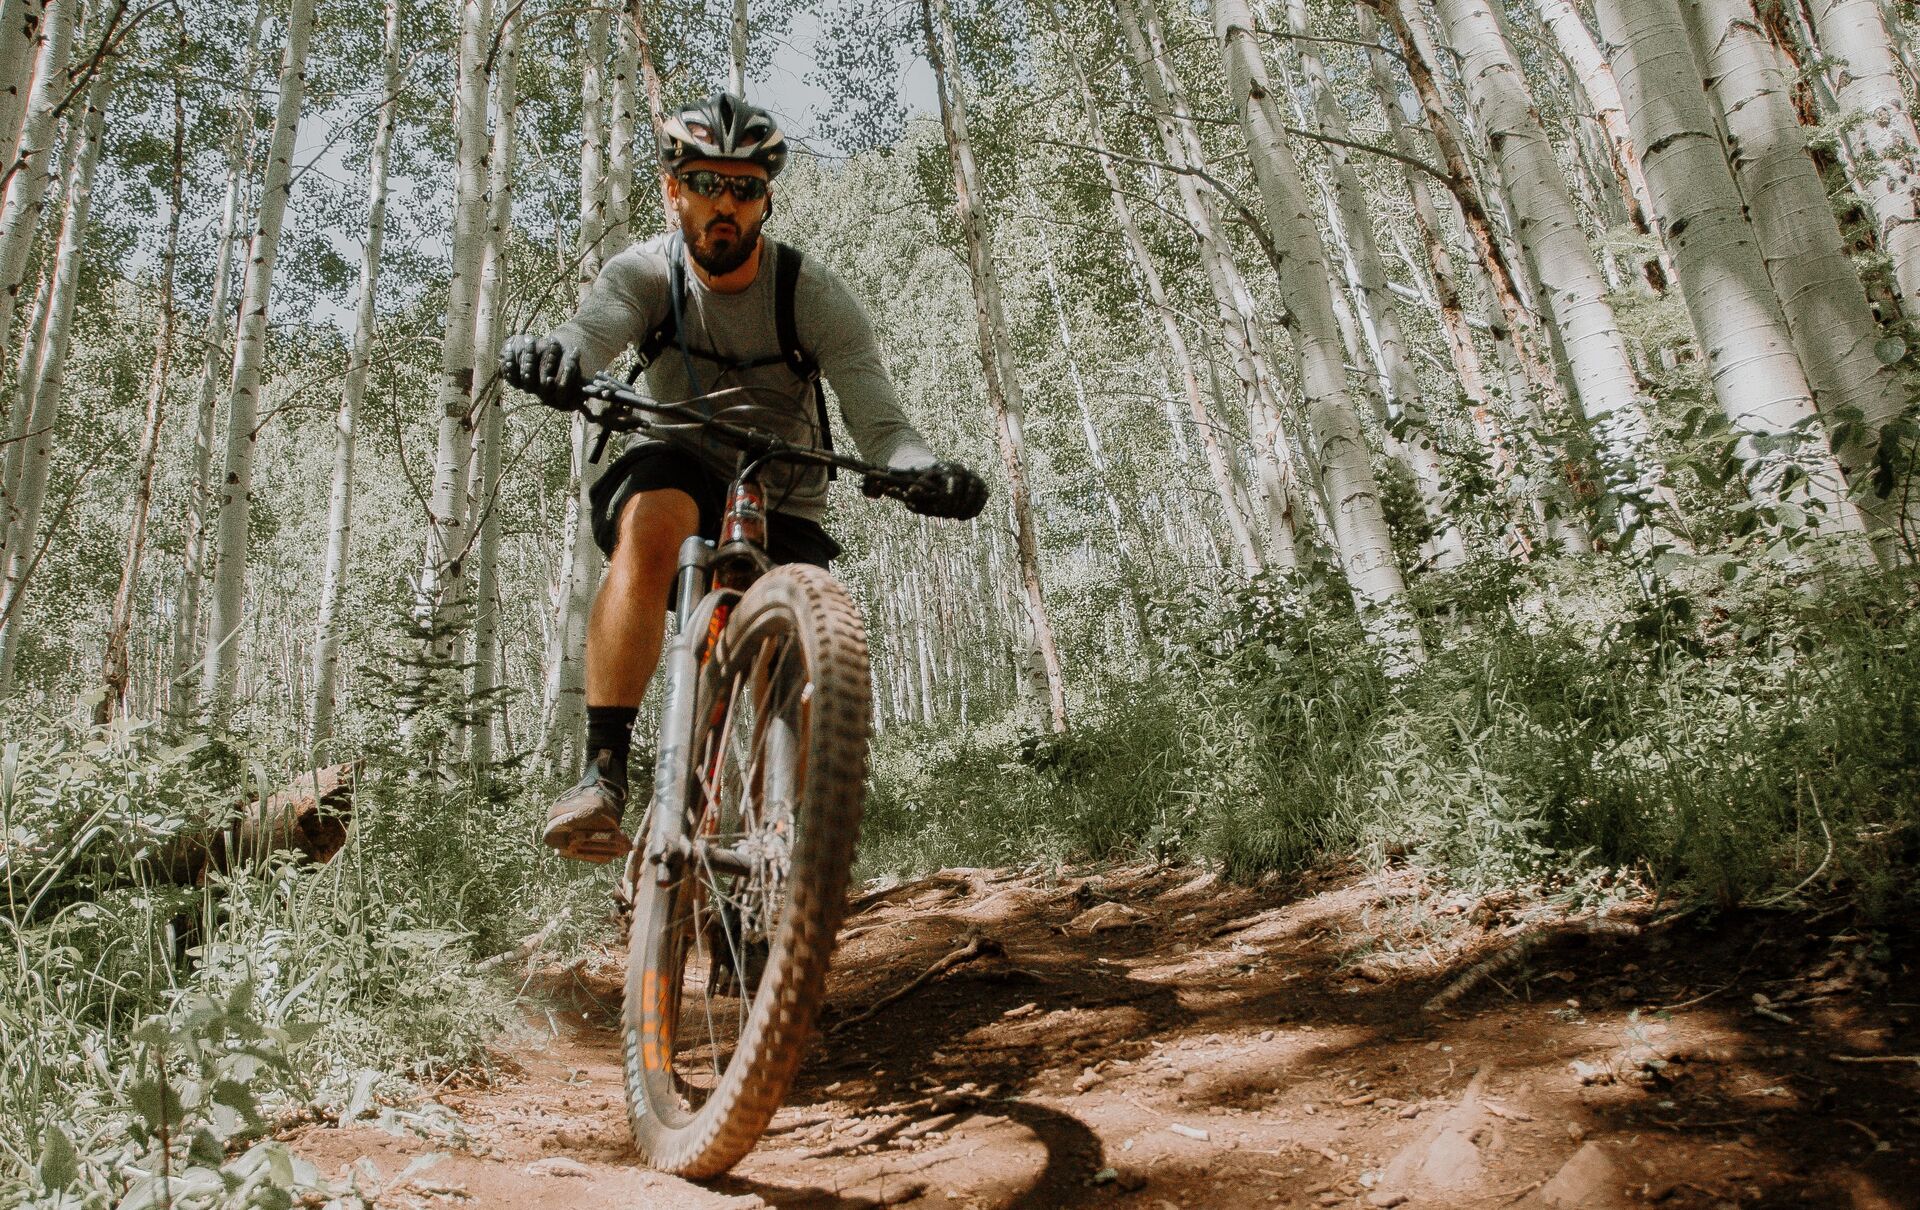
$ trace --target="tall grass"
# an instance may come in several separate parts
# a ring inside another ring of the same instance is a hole
[[[474,973],[474,958],[506,948],[560,908],[603,900],[604,890],[530,846],[528,790],[405,776],[406,761],[377,761],[363,782],[349,846],[324,867],[276,858],[207,877],[199,886],[168,885],[151,860],[179,836],[197,833],[280,780],[207,742],[170,743],[154,727],[138,725],[88,733],[44,723],[0,759],[0,1203],[72,1195],[83,1204],[114,1204],[154,1172],[197,1170],[213,1205],[251,1179],[292,1172],[283,1157],[238,1174],[225,1154],[257,1134],[271,1110],[342,1103],[398,1073],[421,1075],[472,1065],[517,1017],[510,989]]]
[[[1645,602],[1623,593],[1600,568],[1565,559],[1488,578],[1429,585],[1434,658],[1402,685],[1385,681],[1344,611],[1314,607],[1309,590],[1267,581],[1225,600],[1168,602],[1161,617],[1169,640],[1150,679],[1102,696],[1126,704],[1056,740],[1008,718],[966,733],[889,732],[881,742],[864,849],[870,869],[1128,854],[1200,857],[1241,877],[1297,867],[1327,853],[1399,852],[1470,885],[1575,879],[1599,870],[1626,871],[1665,893],[1734,902],[1782,897],[1802,887],[1843,887],[1874,915],[1899,910],[1920,855],[1920,632],[1913,577],[1862,576],[1810,583],[1779,571],[1748,576],[1731,587],[1714,578]]]

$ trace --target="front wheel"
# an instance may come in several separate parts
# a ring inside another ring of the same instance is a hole
[[[846,590],[821,568],[787,564],[759,579],[735,607],[720,641],[701,667],[692,732],[684,849],[666,886],[651,866],[641,866],[637,879],[623,1020],[624,1061],[630,1124],[641,1155],[654,1168],[698,1179],[723,1173],[751,1149],[784,1098],[810,1037],[844,905],[864,798],[871,693],[864,628]]]

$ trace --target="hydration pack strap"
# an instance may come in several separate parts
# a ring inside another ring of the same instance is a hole
[[[730,370],[752,369],[783,363],[811,389],[816,407],[816,422],[821,447],[831,454],[834,448],[818,363],[799,341],[795,299],[804,256],[797,248],[775,243],[775,324],[780,353],[744,360],[720,356],[710,350],[691,347],[686,337],[684,321],[686,282],[684,242],[677,234],[668,244],[669,276],[669,305],[666,315],[636,347],[635,379],[671,345],[678,348],[694,395],[703,393],[693,363],[696,358]],[[828,468],[828,479],[838,478],[835,469]]]

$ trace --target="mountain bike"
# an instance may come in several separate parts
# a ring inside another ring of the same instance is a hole
[[[638,431],[679,443],[717,443],[737,454],[717,543],[690,537],[680,549],[672,599],[677,628],[662,660],[663,692],[651,802],[627,860],[620,888],[633,907],[622,1028],[628,1116],[638,1150],[652,1167],[695,1179],[725,1172],[752,1148],[785,1097],[812,1032],[843,910],[864,801],[871,705],[866,637],[859,611],[847,591],[822,567],[773,564],[767,552],[768,467],[834,467],[862,476],[864,494],[909,499],[916,476],[785,440],[764,428],[724,418],[752,414],[754,388],[734,388],[673,405],[655,403],[603,374],[583,388],[586,411],[602,432]]]

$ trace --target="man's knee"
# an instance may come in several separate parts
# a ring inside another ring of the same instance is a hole
[[[662,489],[637,493],[624,503],[619,516],[611,561],[615,567],[646,580],[662,580],[670,578],[677,561],[678,550],[685,538],[697,532],[699,523],[698,508],[692,498],[678,489]]]

